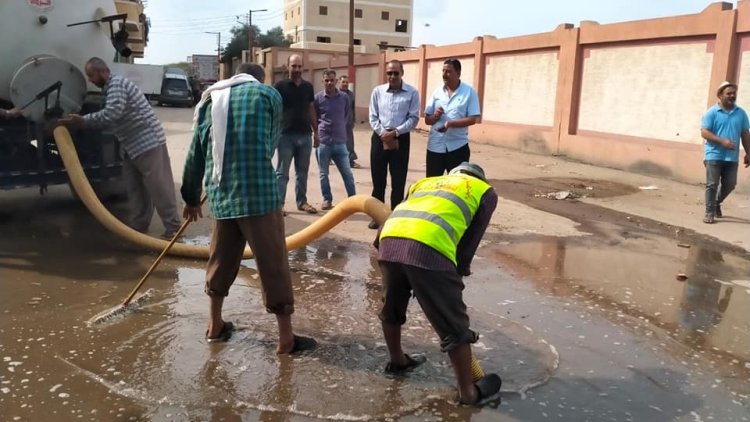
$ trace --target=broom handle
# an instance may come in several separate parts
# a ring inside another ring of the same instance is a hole
[[[186,219],[181,225],[168,244],[163,250],[129,295],[123,302],[122,307],[127,306],[148,278],[171,248],[190,223],[190,219]],[[200,207],[208,199],[204,193],[200,201]]]

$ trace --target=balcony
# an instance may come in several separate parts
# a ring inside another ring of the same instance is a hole
[[[123,29],[127,31],[129,36],[128,41],[128,46],[133,52],[133,57],[138,58],[142,58],[147,40],[145,24],[147,25],[143,2],[140,0],[115,0],[115,4],[118,14],[128,14],[124,25],[121,24],[117,29]]]

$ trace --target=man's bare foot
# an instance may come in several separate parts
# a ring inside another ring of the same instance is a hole
[[[291,354],[315,349],[317,346],[317,342],[313,338],[295,335],[294,334],[292,342],[278,342],[276,353],[279,354]]]

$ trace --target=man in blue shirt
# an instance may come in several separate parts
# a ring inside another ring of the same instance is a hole
[[[703,117],[701,127],[701,134],[704,139],[704,164],[706,168],[705,213],[703,223],[714,223],[716,218],[722,218],[721,204],[735,187],[737,178],[739,157],[739,146],[740,140],[745,150],[744,167],[750,166],[750,158],[748,154],[750,150],[750,122],[745,111],[736,105],[737,86],[729,82],[724,82],[718,87],[717,95],[719,102],[707,110]]]
[[[461,70],[461,62],[456,59],[449,59],[444,62],[442,73],[444,86],[436,89],[427,103],[425,111],[425,123],[432,126],[428,136],[426,164],[426,177],[440,176],[464,162],[470,161],[470,149],[468,143],[468,127],[477,123],[481,115],[478,96],[475,90],[468,84],[460,80]]]
[[[320,144],[316,150],[320,175],[321,190],[323,198],[321,210],[329,210],[333,208],[332,195],[328,174],[331,160],[335,163],[343,179],[348,196],[356,195],[354,178],[349,163],[349,151],[347,147],[347,127],[350,116],[350,101],[347,95],[336,88],[336,74],[334,70],[328,69],[323,72],[324,90],[316,94],[314,98],[314,106],[318,121],[317,125]]]

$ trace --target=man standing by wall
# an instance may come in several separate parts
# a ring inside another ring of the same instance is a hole
[[[294,311],[294,300],[284,234],[284,221],[281,208],[282,203],[272,162],[274,151],[277,146],[282,110],[282,100],[277,91],[263,83],[263,68],[255,64],[242,64],[234,77],[218,82],[207,90],[197,108],[193,138],[186,160],[181,192],[186,204],[183,213],[186,219],[193,221],[202,216],[200,197],[204,183],[212,214],[215,220],[206,275],[205,291],[210,301],[209,317],[206,340],[211,343],[228,341],[235,326],[222,318],[223,302],[238,273],[245,245],[249,243],[253,251],[261,281],[264,304],[267,312],[275,314],[279,331],[277,354],[290,353],[314,348],[316,344],[313,339],[294,335],[291,316]]]
[[[339,78],[339,90],[348,96],[349,102],[350,115],[347,121],[347,140],[346,144],[349,155],[350,168],[358,168],[362,167],[355,161],[358,158],[354,148],[354,139],[353,128],[356,120],[355,111],[355,95],[349,88],[349,82],[348,75],[341,75]]]
[[[318,131],[320,138],[320,144],[317,148],[321,190],[323,198],[321,209],[328,210],[333,209],[332,196],[329,178],[329,163],[333,160],[343,179],[348,196],[356,195],[354,178],[349,163],[349,153],[346,146],[348,121],[351,111],[349,107],[350,101],[348,96],[336,88],[336,74],[334,70],[328,69],[323,72],[323,81],[325,89],[317,94],[314,101],[315,111],[318,118]]]
[[[724,82],[718,88],[717,95],[719,102],[707,110],[703,117],[701,127],[701,134],[704,139],[704,164],[706,168],[705,213],[703,223],[715,223],[715,219],[723,216],[721,208],[721,204],[732,191],[736,184],[738,171],[739,153],[739,143],[741,142],[745,151],[744,166],[750,165],[750,124],[748,116],[744,110],[736,105],[737,86],[729,82]]]
[[[103,108],[99,111],[82,116],[74,114],[59,120],[59,123],[76,127],[99,128],[109,128],[115,135],[124,149],[123,160],[123,174],[132,215],[130,225],[137,231],[144,232],[148,230],[155,208],[165,227],[164,238],[172,238],[182,224],[177,211],[175,188],[164,131],[152,108],[139,88],[129,80],[119,75],[112,75],[107,65],[102,59],[94,57],[88,60],[84,70],[89,80],[102,90],[105,102]]]
[[[375,87],[372,93],[369,108],[369,121],[372,129],[370,157],[372,181],[373,185],[372,196],[384,202],[388,171],[391,175],[391,190],[390,205],[393,210],[403,199],[409,160],[410,144],[410,131],[414,129],[419,119],[419,95],[416,89],[402,81],[403,73],[403,64],[397,60],[391,60],[386,65],[386,72],[388,83]],[[374,220],[367,226],[372,229],[377,229],[378,225]]]
[[[274,87],[280,93],[283,100],[283,114],[281,136],[278,145],[276,175],[278,180],[279,192],[283,201],[285,200],[291,162],[294,160],[295,174],[295,201],[298,210],[313,214],[317,214],[317,209],[308,203],[306,195],[308,174],[313,144],[317,147],[319,143],[317,120],[313,104],[314,98],[314,88],[310,83],[302,79],[303,61],[301,56],[295,54],[290,56],[288,60],[289,79],[277,82]],[[313,135],[313,141],[311,142],[311,131]]]
[[[444,63],[442,71],[444,86],[437,89],[428,101],[425,111],[425,123],[432,126],[428,136],[426,164],[426,177],[439,176],[470,159],[470,152],[468,134],[468,127],[477,123],[480,117],[480,107],[477,93],[472,87],[460,80],[461,70],[461,62],[456,59],[447,59]]]
[[[447,175],[419,180],[410,188],[408,198],[396,207],[383,226],[375,245],[378,249],[378,261],[383,277],[383,304],[379,315],[390,359],[385,371],[397,375],[403,374],[426,362],[423,356],[410,356],[404,353],[401,343],[401,327],[405,323],[408,304],[413,293],[440,339],[441,350],[448,353],[456,377],[460,400],[464,404],[476,404],[500,391],[501,379],[495,374],[489,374],[474,383],[471,372],[471,344],[478,340],[478,334],[470,329],[470,322],[462,295],[464,287],[462,277],[470,275],[471,262],[496,207],[498,197],[494,190],[486,181],[483,169],[474,163],[462,163]]]

